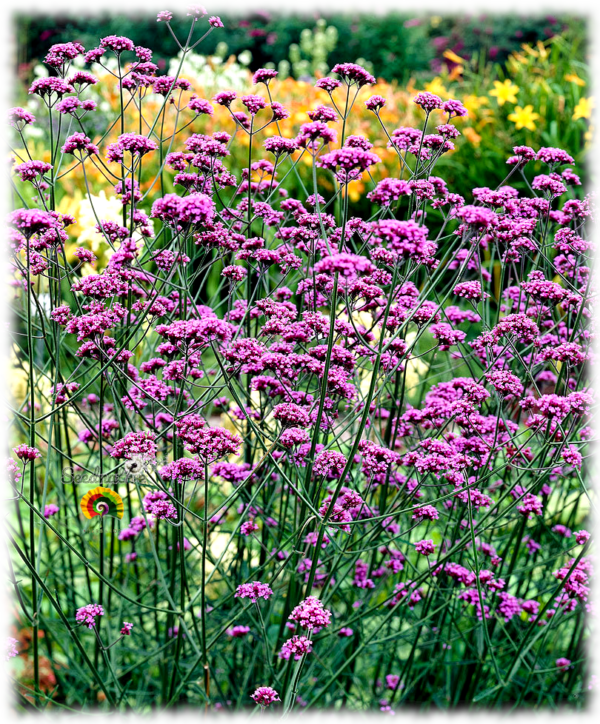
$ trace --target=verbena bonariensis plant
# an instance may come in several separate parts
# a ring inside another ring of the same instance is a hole
[[[317,84],[330,95],[331,105],[316,108],[296,139],[262,134],[288,113],[273,97],[276,72],[264,68],[254,75],[261,95],[220,92],[210,101],[194,96],[185,78],[158,76],[149,51],[114,35],[87,52],[76,42],[52,47],[45,61],[54,73],[31,85],[48,110],[43,118],[14,107],[9,120],[26,155],[16,159],[15,200],[9,220],[15,275],[14,345],[29,382],[13,413],[14,455],[8,464],[15,509],[9,521],[15,617],[29,638],[9,641],[8,655],[26,659],[18,690],[23,706],[145,710],[187,704],[213,709],[258,706],[286,711],[330,707],[388,711],[408,703],[449,708],[466,703],[482,706],[579,706],[590,686],[584,651],[590,578],[589,535],[582,527],[590,507],[585,470],[592,396],[584,368],[590,353],[589,199],[574,199],[575,175],[568,152],[555,148],[515,147],[508,175],[495,189],[475,188],[468,202],[432,173],[439,157],[452,149],[463,105],[422,91],[413,100],[424,116],[423,128],[380,128],[398,159],[397,175],[373,185],[367,196],[376,210],[368,220],[349,215],[348,184],[379,163],[367,137],[345,134],[353,104],[364,102],[377,118],[386,99],[367,94],[374,79],[359,65],[341,64]],[[77,248],[77,263],[68,263],[64,249],[76,220],[54,211],[65,174],[85,174],[94,165],[122,202],[122,224],[97,218],[97,228],[114,253],[99,274],[90,248]],[[86,88],[97,80],[85,70],[70,74],[70,62],[81,52],[89,63],[115,54],[122,113],[99,139],[89,133]],[[209,136],[193,133],[180,148],[177,135],[215,103],[230,108],[231,125]],[[28,158],[23,127],[34,122],[48,129],[49,162]],[[313,183],[299,199],[287,196],[285,184],[308,159]],[[227,168],[233,129],[247,144],[247,168]],[[154,92],[165,99],[156,118],[144,116],[144,98]],[[193,16],[183,55],[195,46],[200,9]],[[158,154],[161,174],[146,178],[143,161]],[[217,266],[221,285],[210,295],[205,280]],[[124,108],[137,108],[138,123],[126,128]],[[166,114],[176,115],[174,134],[163,136]],[[335,192],[322,197],[318,180],[334,181]],[[178,194],[160,192],[172,171]]]

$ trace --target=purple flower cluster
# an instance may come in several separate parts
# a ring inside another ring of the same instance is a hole
[[[321,629],[329,625],[331,621],[331,612],[323,607],[321,600],[313,596],[309,596],[293,609],[288,619],[297,623],[301,628],[310,630]]]
[[[262,707],[267,707],[276,702],[281,701],[277,692],[272,688],[267,686],[263,686],[256,689],[254,693],[250,696],[254,701]]]
[[[83,133],[79,132],[68,137],[61,149],[63,153],[74,154],[78,150],[83,157],[84,152],[88,155],[99,155],[99,150],[97,146],[91,142],[90,138]]]
[[[127,133],[119,136],[117,142],[108,146],[107,153],[107,159],[114,162],[123,163],[124,157],[124,153],[127,152],[134,156],[140,157],[152,151],[157,149],[158,146],[156,142],[150,139],[145,136],[133,133]]]
[[[288,660],[293,656],[296,661],[301,659],[312,651],[312,643],[308,637],[295,635],[284,643],[278,656],[283,659]]]
[[[360,87],[368,84],[369,85],[375,84],[376,79],[361,66],[354,63],[343,63],[341,64],[337,64],[332,68],[332,72],[338,74],[344,81],[350,85],[356,85]]]
[[[273,591],[269,585],[258,582],[251,583],[246,583],[238,586],[235,595],[236,598],[247,598],[254,602],[256,602],[260,598],[267,600],[273,595]]]
[[[214,215],[214,203],[207,195],[199,193],[194,193],[184,197],[173,194],[168,194],[154,203],[152,209],[151,216],[179,229],[189,226],[208,226],[212,223]]]
[[[93,629],[96,625],[96,619],[104,615],[105,613],[103,607],[95,603],[91,603],[79,608],[76,613],[76,619],[77,623],[87,625],[88,629]]]

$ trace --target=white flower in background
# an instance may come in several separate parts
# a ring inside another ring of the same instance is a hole
[[[220,43],[217,49],[217,55],[211,56],[203,56],[192,52],[187,54],[180,72],[180,76],[189,80],[197,93],[203,89],[207,94],[220,90],[245,90],[248,86],[249,70],[245,67],[251,62],[252,56],[250,51],[244,51],[238,56],[237,61],[223,61],[227,51],[226,43]],[[175,76],[178,70],[182,55],[181,51],[176,58],[171,59],[168,71],[169,75]]]

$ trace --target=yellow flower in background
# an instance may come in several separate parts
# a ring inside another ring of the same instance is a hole
[[[358,202],[364,193],[365,189],[365,184],[360,180],[349,182],[348,187],[348,194],[351,201],[355,203]]]
[[[572,73],[565,75],[564,80],[567,81],[574,83],[579,86],[582,87],[586,85],[585,81],[579,77],[578,77],[576,73]]]
[[[60,201],[57,208],[57,211],[62,214],[67,214],[71,215],[77,219],[79,213],[79,209],[82,198],[82,194],[78,191],[76,191],[71,195],[65,194]],[[73,227],[71,227],[71,231],[74,232]]]
[[[442,97],[447,96],[448,92],[446,88],[439,77],[435,76],[430,82],[425,84],[424,89],[429,92]]]
[[[29,152],[23,148],[19,148],[12,150],[9,154],[9,160],[12,159],[16,165],[24,162],[31,158],[40,160],[50,164],[51,158],[50,150],[44,147],[43,142],[35,142],[28,144]]]
[[[524,128],[531,131],[534,131],[536,127],[534,122],[540,118],[540,114],[533,112],[533,105],[527,105],[523,108],[516,106],[514,112],[508,115],[508,120],[515,122],[516,130]]]
[[[489,102],[488,98],[484,96],[468,95],[462,99],[462,103],[469,112],[470,117],[474,117],[475,112],[479,110],[483,105],[487,105]]]
[[[494,89],[489,92],[489,95],[497,98],[498,105],[503,106],[506,102],[513,103],[517,103],[517,97],[516,95],[521,89],[508,78],[504,82],[494,81]]]
[[[538,50],[539,54],[539,57],[544,60],[549,56],[549,52],[541,40],[538,40],[537,45]]]
[[[513,53],[508,57],[506,66],[508,71],[510,75],[515,76],[520,73],[523,68],[527,68],[530,64],[531,59],[526,56],[519,53]]]
[[[583,118],[590,119],[592,112],[593,107],[594,109],[595,103],[593,96],[588,98],[581,98],[577,105],[575,107],[572,119],[577,120]]]
[[[533,48],[528,44],[522,44],[521,46],[524,51],[528,54],[534,57],[538,57],[539,53]]]
[[[447,50],[443,52],[443,57],[453,62],[461,65],[465,63],[465,60],[458,55],[452,50]]]
[[[448,76],[448,80],[452,82],[458,80],[460,80],[464,70],[464,67],[461,65],[455,65],[450,72]]]
[[[310,119],[305,110],[301,110],[293,115],[292,118],[295,123],[301,124],[306,123],[310,121]]]

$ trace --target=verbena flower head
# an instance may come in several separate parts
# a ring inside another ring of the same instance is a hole
[[[104,610],[102,606],[96,603],[92,603],[78,609],[76,613],[76,619],[77,623],[86,625],[90,630],[96,626],[96,619],[104,615]]]
[[[236,625],[226,631],[226,634],[232,638],[243,638],[250,633],[250,627],[243,625]]]
[[[45,506],[44,511],[44,516],[47,520],[48,519],[55,515],[59,512],[59,508],[57,505],[53,504],[49,504]]]
[[[470,282],[463,282],[455,286],[453,290],[453,294],[462,298],[476,301],[480,301],[484,298],[489,297],[489,294],[483,292],[479,281],[472,281]]]
[[[129,432],[126,436],[115,443],[110,453],[112,457],[120,459],[131,459],[135,456],[145,456],[151,459],[156,458],[157,447],[155,441],[156,435],[150,431],[144,431],[140,432]]]
[[[22,444],[12,449],[19,459],[26,463],[42,457],[40,451],[36,448]]]
[[[18,643],[18,640],[12,637],[8,637],[6,640],[5,649],[5,660],[7,661],[11,658],[13,658],[19,655],[19,652],[17,647]]]
[[[176,482],[181,484],[188,481],[195,480],[202,480],[204,473],[203,466],[196,460],[192,458],[181,458],[161,467],[158,471],[162,478]]]
[[[63,153],[73,154],[75,155],[78,151],[80,156],[87,155],[99,155],[99,150],[97,146],[91,142],[91,139],[81,132],[77,132],[66,139],[65,143],[61,149]]]
[[[56,69],[60,69],[85,51],[84,47],[79,43],[67,42],[69,43],[56,44],[51,47],[44,60],[44,63]]]
[[[189,225],[196,226],[207,226],[211,224],[213,219],[215,210],[214,203],[207,195],[200,193],[193,193],[183,197],[173,194],[167,194],[153,203],[151,217],[159,219],[168,224],[180,229]]]
[[[218,93],[213,97],[213,101],[220,105],[224,106],[229,107],[233,101],[237,97],[237,93],[234,91],[223,91]]]
[[[266,85],[268,85],[270,81],[276,77],[278,73],[277,71],[273,69],[261,68],[254,73],[252,80],[253,84],[263,83]]]
[[[270,687],[266,686],[258,687],[251,696],[254,701],[262,707],[267,707],[276,702],[281,701],[277,692],[277,691]]]
[[[45,162],[32,160],[33,161],[27,161],[17,165],[13,169],[14,172],[19,174],[23,181],[33,181],[47,173],[54,167],[50,164]]]
[[[20,107],[9,108],[8,115],[9,124],[14,127],[22,129],[24,126],[35,122],[35,116],[30,112]]]
[[[284,642],[278,657],[288,661],[293,656],[294,660],[299,660],[312,651],[312,643],[308,637],[304,636],[293,636],[292,638]]]
[[[325,451],[317,455],[313,468],[313,472],[314,476],[321,475],[325,476],[329,479],[333,479],[340,478],[346,465],[347,461],[346,457],[341,453],[337,451]]]
[[[150,139],[145,136],[133,133],[127,133],[119,136],[117,143],[108,145],[107,154],[107,160],[123,163],[124,153],[127,152],[134,156],[140,157],[152,151],[156,150],[158,146],[156,142]]]
[[[313,596],[309,596],[297,606],[292,611],[289,617],[289,621],[294,621],[302,628],[306,629],[323,628],[329,625],[331,621],[331,612],[323,607],[321,600]]]
[[[169,496],[164,491],[156,490],[146,494],[142,502],[145,512],[151,515],[158,520],[177,521],[178,517],[177,511],[173,503],[169,500]]]
[[[451,99],[446,101],[441,104],[441,108],[444,112],[448,113],[450,118],[455,117],[453,116],[463,117],[468,115],[468,111],[460,101],[455,100]]]
[[[293,403],[282,403],[275,406],[273,412],[275,419],[279,420],[283,425],[291,427],[301,427],[305,428],[309,426],[310,422],[310,418],[308,412],[300,406]]]
[[[193,5],[188,7],[187,15],[196,18],[200,18],[207,14],[206,10],[203,6]]]
[[[256,95],[246,95],[241,97],[241,100],[253,117],[259,110],[264,109],[267,105],[267,101],[260,96]]]
[[[242,440],[238,435],[224,428],[203,428],[194,435],[185,437],[186,447],[189,451],[195,453],[204,461],[213,462],[226,456],[238,454]]]
[[[153,80],[152,85],[152,89],[154,93],[167,97],[172,91],[179,90],[191,90],[191,85],[189,81],[185,79],[168,76],[162,76]]]
[[[247,598],[254,602],[256,602],[260,598],[267,600],[273,595],[273,591],[269,585],[258,582],[251,583],[247,583],[239,585],[234,596],[237,598]]]
[[[134,51],[135,47],[134,43],[130,39],[123,36],[110,35],[105,37],[100,40],[100,48],[112,51],[118,55],[125,51]]]
[[[440,97],[430,92],[423,91],[419,93],[413,98],[413,102],[428,113],[434,110],[442,107],[442,101]]]
[[[432,554],[435,550],[435,546],[432,540],[422,540],[415,543],[415,548],[417,552],[423,555],[427,556]]]
[[[337,140],[337,134],[335,130],[331,129],[323,122],[316,121],[311,123],[302,125],[296,140],[297,145],[305,147],[314,144],[320,139],[324,144],[333,143]]]
[[[307,112],[307,114],[311,121],[333,122],[337,122],[338,118],[338,113],[333,109],[326,106],[321,105]]]
[[[332,171],[340,183],[348,183],[359,178],[371,166],[380,162],[379,157],[375,154],[356,147],[343,147],[345,148],[335,150],[322,156],[317,163],[321,167]]]
[[[536,159],[552,166],[566,164],[574,164],[574,159],[568,153],[561,149],[548,147],[544,147],[539,149],[535,157]]]
[[[29,89],[29,94],[36,94],[47,100],[62,98],[65,94],[74,92],[74,88],[67,81],[54,76],[39,78],[33,82]]]
[[[325,90],[330,93],[334,90],[342,85],[341,81],[328,77],[317,80],[314,87]]]
[[[507,160],[507,164],[514,165],[516,164],[523,165],[536,157],[536,152],[531,148],[527,146],[513,146],[513,152],[516,156],[511,157]]]
[[[385,98],[379,95],[374,95],[365,101],[365,105],[369,110],[376,111],[380,110],[384,106],[386,102]]]
[[[213,115],[214,111],[212,106],[209,101],[200,98],[194,95],[190,99],[188,102],[188,108],[199,114]]]
[[[240,527],[240,533],[245,536],[248,536],[255,532],[260,530],[259,526],[253,521],[245,521]]]
[[[354,63],[344,63],[340,64],[336,64],[332,69],[332,72],[337,74],[349,84],[355,84],[360,87],[368,84],[370,85],[376,82],[375,78],[362,67]]]
[[[277,156],[294,153],[298,146],[294,139],[289,139],[277,136],[273,136],[273,137],[266,139],[263,145],[265,149]]]

